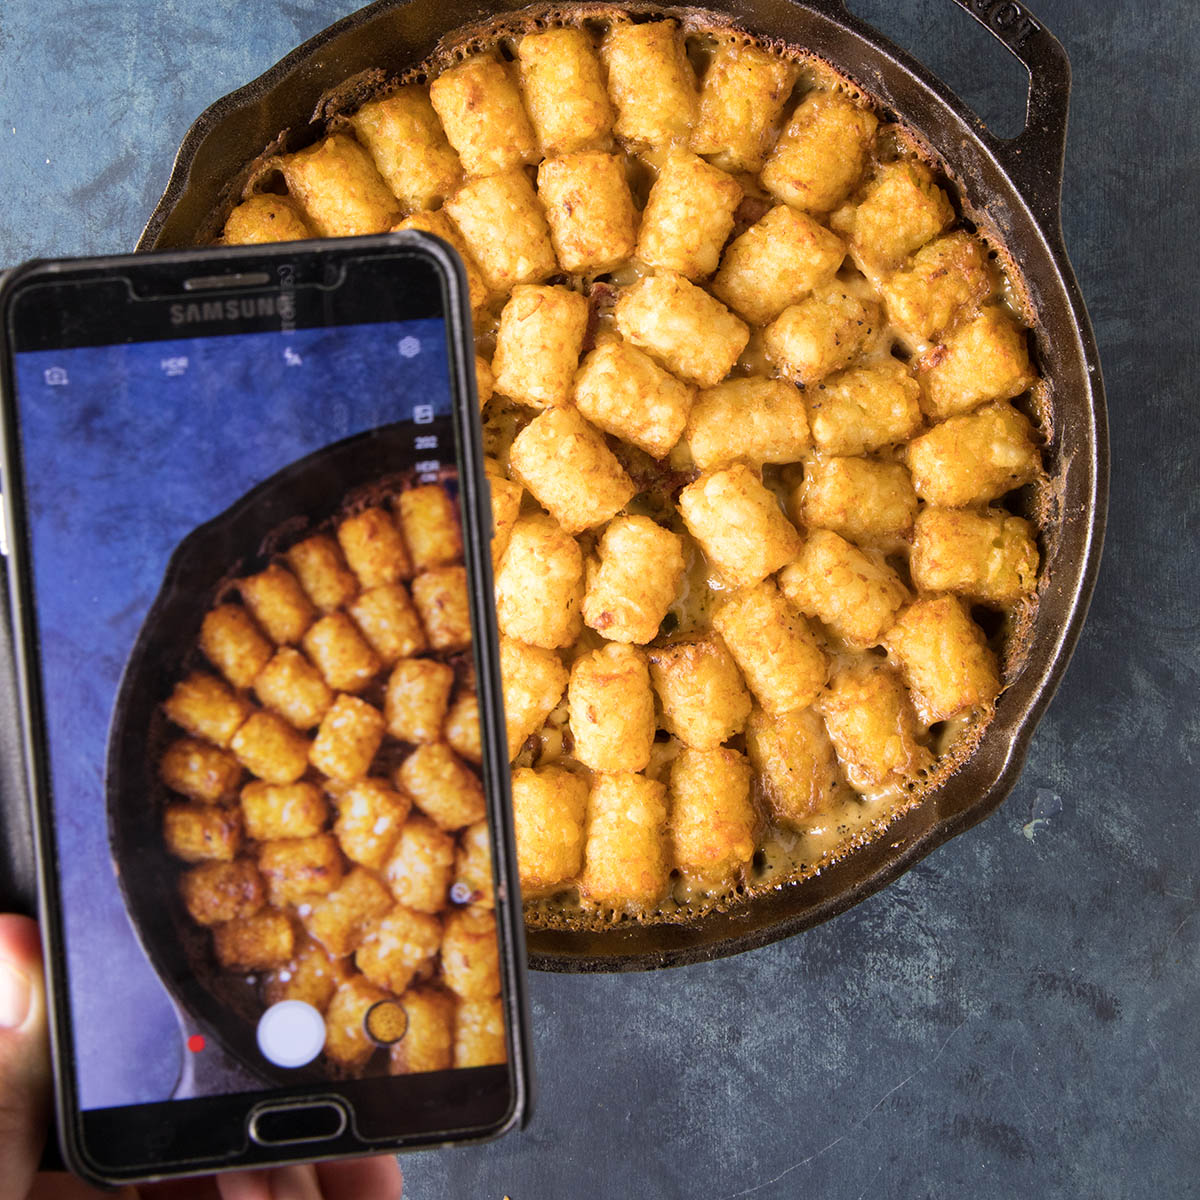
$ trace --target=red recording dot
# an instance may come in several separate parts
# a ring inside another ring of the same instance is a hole
[[[189,1051],[193,1053],[200,1053],[205,1047],[205,1038],[199,1034],[193,1034],[188,1039],[186,1044]]]

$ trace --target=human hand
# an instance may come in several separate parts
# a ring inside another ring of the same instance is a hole
[[[243,1171],[127,1188],[116,1194],[98,1191],[69,1175],[37,1172],[50,1111],[51,1073],[40,942],[36,924],[27,918],[0,914],[0,1200],[399,1200],[403,1181],[395,1158],[387,1156],[313,1165],[294,1165],[265,1170]]]

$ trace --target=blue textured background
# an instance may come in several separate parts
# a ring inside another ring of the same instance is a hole
[[[1183,1197],[1200,1191],[1200,946],[1197,790],[1197,467],[1200,460],[1198,283],[1194,245],[1200,154],[1194,83],[1200,73],[1200,10],[1193,1],[1035,0],[1035,13],[1064,43],[1075,71],[1064,197],[1065,236],[1098,334],[1109,397],[1113,452],[1112,505],[1104,567],[1083,639],[1015,791],[996,815],[938,851],[891,887],[829,925],[733,960],[645,976],[531,978],[541,1103],[529,1131],[489,1146],[411,1156],[404,1160],[410,1200],[551,1200],[571,1196],[817,1198],[906,1197]],[[354,6],[329,0],[247,3],[236,0],[3,0],[0,32],[0,258],[130,249],[166,180],[175,146],[200,109]],[[1020,69],[949,0],[853,0],[851,5],[936,69],[987,117],[1010,129],[1023,95]]]

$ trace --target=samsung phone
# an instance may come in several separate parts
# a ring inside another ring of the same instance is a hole
[[[470,319],[461,263],[435,238],[401,235],[27,265],[2,284],[4,512],[27,762],[40,862],[39,896],[52,1001],[60,1143],[69,1166],[89,1180],[112,1183],[479,1139],[523,1123],[531,1103],[522,942],[489,557],[490,505],[481,458]]]

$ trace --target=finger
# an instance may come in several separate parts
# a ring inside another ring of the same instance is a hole
[[[373,1200],[400,1200],[403,1188],[403,1180],[399,1164],[394,1156],[380,1156],[345,1161],[317,1164],[316,1169],[324,1200],[358,1200],[368,1196]]]
[[[0,1179],[4,1196],[25,1197],[37,1167],[45,1137],[50,1099],[50,1070],[41,951],[36,923],[25,917],[0,915]]]
[[[71,1174],[58,1172],[37,1174],[26,1200],[139,1200],[139,1193],[134,1188],[126,1188],[116,1193],[97,1190]]]
[[[217,1178],[221,1200],[323,1200],[321,1189],[314,1168],[310,1165],[290,1165],[262,1171],[234,1172]]]

